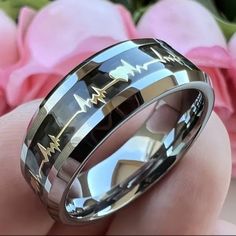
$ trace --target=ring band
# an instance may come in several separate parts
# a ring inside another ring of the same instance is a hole
[[[189,61],[164,42],[156,39],[137,39],[123,42],[109,47],[89,58],[68,74],[44,100],[30,123],[22,149],[21,158],[22,173],[27,181],[45,205],[52,217],[66,224],[77,224],[98,219],[113,213],[136,198],[163,176],[183,155],[191,145],[207,122],[213,108],[214,100],[214,94],[208,76]]]

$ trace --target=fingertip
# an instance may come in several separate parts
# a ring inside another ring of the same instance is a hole
[[[39,104],[38,100],[22,105],[0,118],[0,126],[1,130],[0,143],[0,147],[1,151],[0,156],[1,163],[0,168],[0,184],[3,194],[0,195],[0,206],[1,210],[0,215],[0,226],[2,234],[33,234],[33,232],[37,232],[39,234],[46,234],[54,222],[48,214],[38,198],[27,185],[20,171],[20,160],[19,158],[21,149],[27,126],[32,116],[35,112]]]

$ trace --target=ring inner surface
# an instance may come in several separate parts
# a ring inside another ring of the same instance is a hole
[[[80,169],[79,173],[73,181],[66,197],[65,208],[70,217],[79,218],[97,218],[111,213],[129,202],[149,187],[154,181],[162,176],[176,161],[184,152],[191,143],[193,138],[198,132],[201,126],[201,121],[204,104],[203,95],[197,90],[187,89],[166,96],[159,100],[153,102],[137,112],[116,130],[92,153],[87,161]],[[78,167],[81,163],[75,163]]]

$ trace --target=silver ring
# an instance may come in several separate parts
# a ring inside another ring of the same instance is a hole
[[[137,39],[119,43],[96,54],[79,65],[64,78],[44,100],[30,123],[22,149],[21,158],[22,173],[27,181],[45,205],[53,218],[67,224],[76,224],[92,221],[107,216],[128,204],[143,193],[166,173],[185,153],[201,131],[209,118],[214,104],[214,94],[208,76],[189,61],[164,42],[154,39]]]

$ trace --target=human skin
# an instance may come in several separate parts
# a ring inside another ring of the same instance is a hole
[[[151,234],[177,234],[181,235],[186,234],[236,234],[236,226],[224,221],[220,220],[219,217],[229,186],[231,173],[231,156],[229,140],[227,133],[222,123],[214,112],[204,130],[182,160],[158,183],[149,190],[143,195],[132,203],[112,216],[91,224],[82,226],[66,226],[59,223],[55,223],[48,214],[45,208],[33,192],[25,181],[20,170],[20,151],[28,123],[39,105],[39,101],[35,101],[22,105],[4,116],[0,117],[0,128],[1,132],[0,139],[0,158],[1,162],[0,169],[0,233],[5,235],[9,234],[52,235],[60,234],[64,235],[73,234],[81,235],[90,234],[117,234],[135,235],[140,234],[144,235]]]

